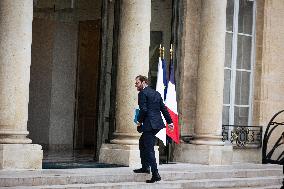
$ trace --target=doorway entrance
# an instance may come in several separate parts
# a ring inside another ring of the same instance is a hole
[[[78,51],[77,74],[76,100],[75,117],[74,142],[74,150],[85,150],[93,152],[94,157],[96,157],[97,139],[97,124],[98,98],[100,59],[100,43],[101,35],[100,31],[101,25],[101,20],[90,20],[86,21],[79,22],[78,43]]]

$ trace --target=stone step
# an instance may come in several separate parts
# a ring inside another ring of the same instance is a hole
[[[223,189],[280,189],[282,185],[273,185],[271,186],[260,186],[244,187],[221,187]],[[220,189],[220,187],[217,188],[209,188],[212,189]],[[207,189],[205,188],[198,188],[201,189]]]
[[[134,174],[131,169],[127,169],[121,168],[116,169],[112,168],[113,169],[90,169],[56,170],[51,170],[23,172],[19,171],[12,174],[7,174],[5,175],[1,174],[0,179],[0,186],[4,186],[8,187],[15,186],[26,186],[49,185],[61,185],[81,183],[81,184],[100,183],[105,183],[112,182],[110,183],[131,182],[142,182],[151,177],[151,174]],[[170,171],[166,170],[161,170],[160,173],[163,181],[184,180],[194,180],[211,179],[234,178],[250,178],[257,177],[274,176],[278,176],[282,175],[282,170],[274,168],[268,169],[246,169],[224,170],[174,170]]]
[[[238,188],[241,189],[280,189],[282,185],[275,185],[271,186],[266,186],[262,187],[264,186],[260,187],[252,187]]]
[[[188,180],[167,181],[163,181],[151,184],[148,184],[144,182],[133,182],[111,183],[107,183],[85,184],[78,184],[58,185],[46,186],[48,185],[42,186],[25,186],[9,187],[5,187],[5,189],[48,189],[89,189],[93,188],[100,189],[134,189],[132,188],[139,189],[159,189],[161,188],[166,189],[170,188],[175,189],[204,189],[208,188],[213,189],[221,188],[234,189],[238,188],[239,189],[272,189],[276,187],[280,188],[280,184],[282,181],[282,177],[257,177],[255,178],[236,178],[214,179]]]
[[[150,184],[135,182],[137,183],[108,183],[88,184],[77,184],[63,185],[43,186],[31,186],[27,187],[27,186],[13,187],[9,187],[1,188],[0,186],[0,189],[95,189],[135,189],[133,188],[142,189],[182,189],[181,184],[167,183],[162,183]]]
[[[190,187],[195,188],[233,188],[252,187],[258,187],[258,186],[263,188],[265,186],[278,185],[282,183],[283,176],[273,176],[271,177],[264,177],[244,178],[234,178],[214,179],[206,179],[206,183],[205,180],[202,180],[192,183]],[[189,187],[184,187],[187,188]]]
[[[282,185],[274,185],[272,186],[261,186],[247,187],[230,187],[228,188],[229,187],[223,188],[222,186],[222,189],[280,189]],[[209,188],[212,189],[220,189],[220,187],[218,188]]]
[[[112,184],[117,184],[116,189],[120,187],[119,183],[130,183],[134,184],[138,182],[144,184],[146,179],[150,179],[151,175],[149,174],[134,174],[131,168],[127,167],[118,168],[96,168],[74,169],[61,169],[31,170],[22,170],[12,171],[4,170],[0,171],[0,187],[7,187],[32,186],[67,186],[77,184],[86,186],[90,185],[107,183]],[[239,164],[227,166],[214,166],[190,164],[169,164],[167,165],[160,165],[159,170],[163,181],[158,183],[164,184],[164,188],[168,187],[168,183],[175,184],[175,187],[184,187],[183,182],[191,182],[196,183],[201,180],[206,182],[213,178],[217,184],[217,180],[228,179],[242,179],[274,177],[283,177],[282,166],[276,165],[248,164]],[[270,185],[276,185],[282,183],[273,183]]]

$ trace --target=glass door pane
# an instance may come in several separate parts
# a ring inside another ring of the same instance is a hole
[[[236,73],[235,94],[235,104],[238,105],[249,105],[250,80],[250,72],[241,71],[237,71]]]
[[[242,69],[251,70],[251,53],[252,41],[252,37],[250,36],[238,35],[238,39],[237,58],[237,69]]]
[[[247,126],[248,124],[249,108],[247,107],[239,107],[235,106],[234,111],[235,109],[234,114],[234,124],[237,125],[242,125]]]
[[[238,31],[239,33],[252,34],[253,16],[253,1],[243,0],[239,0],[239,10],[238,27],[239,28]]]

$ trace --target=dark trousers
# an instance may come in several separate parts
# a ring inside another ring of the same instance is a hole
[[[142,167],[144,169],[149,169],[150,166],[151,168],[151,172],[153,173],[157,173],[158,171],[156,161],[154,148],[155,142],[156,137],[154,136],[160,131],[158,130],[151,130],[153,131],[149,131],[143,132],[139,140],[139,145],[140,155]]]

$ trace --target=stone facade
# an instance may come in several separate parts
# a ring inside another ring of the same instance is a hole
[[[256,5],[256,25],[255,48],[255,56],[254,79],[253,92],[254,96],[253,101],[253,125],[266,126],[273,115],[279,111],[284,109],[283,102],[283,73],[283,64],[281,63],[283,58],[283,42],[284,37],[283,32],[283,23],[280,18],[283,13],[283,2],[278,0],[273,1],[257,1]],[[196,127],[196,108],[198,96],[196,90],[198,86],[197,81],[197,65],[200,60],[196,55],[199,53],[198,48],[199,41],[200,13],[201,6],[201,1],[188,0],[190,1],[184,1],[185,9],[183,39],[183,57],[181,81],[182,83],[180,105],[181,136],[189,136],[193,134]],[[255,149],[233,149],[233,162],[261,162],[261,148]],[[270,145],[273,145],[279,135],[274,135]],[[180,155],[181,149],[177,145],[176,150]],[[284,130],[283,128],[275,132],[280,134]],[[183,156],[181,161],[186,161]],[[187,156],[191,154],[189,150]],[[263,127],[264,132],[266,127]]]
[[[284,109],[284,78],[283,74],[284,68],[284,56],[283,52],[284,46],[284,24],[281,20],[282,16],[284,16],[284,2],[280,0],[268,1],[260,2],[258,8],[257,26],[256,39],[256,50],[255,73],[256,71],[254,82],[255,89],[254,104],[254,123],[264,126],[265,131],[266,126],[273,115],[279,111]],[[273,133],[271,142],[267,145],[271,147],[276,141],[284,129],[280,127]],[[283,121],[284,117],[283,114],[277,121]],[[284,150],[283,146],[277,153],[280,154]]]
[[[107,9],[108,16],[102,18],[102,1],[78,0],[74,5],[67,1],[43,0],[35,1],[33,17],[33,1],[0,0],[0,9],[0,76],[0,169],[27,168],[35,169],[41,168],[42,152],[40,145],[32,144],[27,135],[37,143],[43,144],[50,148],[73,149],[74,110],[75,104],[78,23],[83,20],[96,20],[105,19],[107,27],[103,37],[108,41],[102,49],[106,51],[102,63],[106,67],[101,69],[101,85],[106,85],[99,98],[105,100],[100,106],[101,113],[98,140],[100,162],[123,164],[136,167],[140,163],[137,145],[139,135],[133,125],[133,111],[137,105],[137,92],[134,86],[134,76],[141,74],[148,75],[149,67],[150,31],[163,31],[167,47],[170,36],[170,29],[162,26],[163,22],[170,23],[170,18],[151,19],[151,11],[157,14],[160,1],[156,0],[151,7],[151,1],[127,0],[120,0],[120,22],[116,23],[114,2],[110,1]],[[226,8],[226,0],[220,0],[212,4],[212,0],[183,0],[183,9],[181,48],[181,60],[178,64],[179,92],[178,106],[180,118],[181,135],[184,140],[181,145],[174,145],[174,161],[207,164],[229,164],[233,162],[261,162],[260,149],[232,149],[232,146],[224,146],[221,135],[224,75],[223,71],[225,40]],[[257,1],[256,14],[255,57],[253,87],[253,125],[266,126],[272,116],[280,110],[284,109],[284,52],[284,23],[281,19],[284,15],[284,2],[280,0]],[[116,85],[116,103],[111,100],[112,85]],[[108,110],[115,110],[114,126],[107,119],[112,113]],[[277,133],[282,133],[284,129],[280,128],[274,135],[270,146],[278,139]],[[35,41],[31,52],[32,26]],[[118,39],[114,38],[115,32],[114,28],[118,30]],[[104,144],[105,139],[112,139],[110,144]],[[169,9],[170,5],[165,3],[160,5]],[[18,162],[11,156],[22,157]],[[29,117],[30,129],[26,129]],[[169,16],[169,11],[164,11],[165,15]],[[112,68],[117,66],[117,74]],[[42,30],[47,35],[41,36]],[[113,55],[117,49],[117,56]],[[44,42],[45,48],[41,47]],[[192,136],[193,140],[188,141]]]

